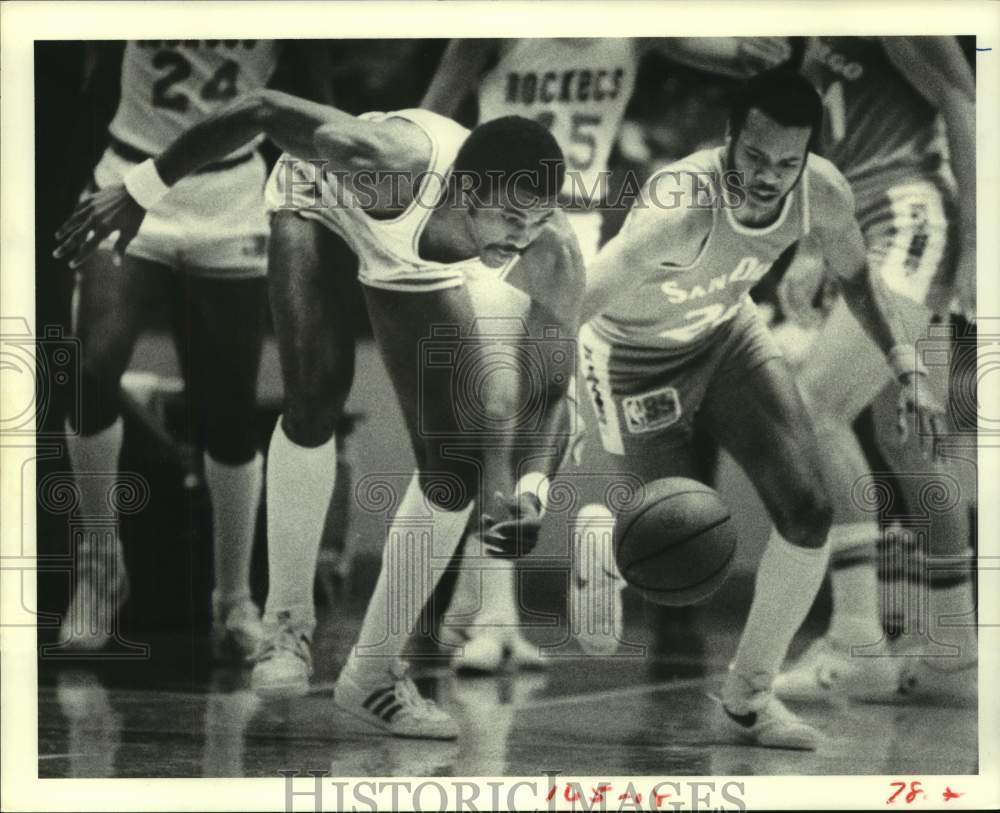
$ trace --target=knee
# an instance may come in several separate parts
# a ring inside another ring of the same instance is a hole
[[[832,502],[822,489],[816,488],[799,495],[789,501],[788,509],[783,516],[777,519],[776,526],[780,534],[791,544],[806,548],[821,548],[825,543],[832,524],[834,512]]]
[[[283,409],[283,426],[288,437],[297,444],[309,447],[320,445],[328,441],[333,435],[342,416],[349,386],[337,381],[336,377],[323,371],[308,380],[286,381],[285,395]]]

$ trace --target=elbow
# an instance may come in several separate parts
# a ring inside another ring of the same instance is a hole
[[[275,114],[279,107],[279,92],[267,88],[253,90],[242,96],[240,101],[248,110],[253,120],[262,132],[266,131]]]

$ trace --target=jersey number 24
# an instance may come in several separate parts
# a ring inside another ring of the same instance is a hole
[[[184,112],[188,109],[190,101],[187,95],[173,86],[189,78],[192,70],[191,64],[184,55],[175,51],[160,51],[153,56],[152,64],[156,68],[167,72],[152,85],[152,103],[154,107]],[[237,95],[237,82],[240,64],[233,60],[226,60],[200,89],[201,99],[212,101],[226,101]]]

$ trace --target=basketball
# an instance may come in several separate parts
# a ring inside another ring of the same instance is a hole
[[[652,602],[670,606],[690,605],[706,600],[720,587],[727,577],[735,555],[737,538],[730,512],[713,489],[699,482],[685,478],[665,478],[646,484],[643,501],[636,509],[618,514],[615,536],[615,552],[617,565],[626,582]]]

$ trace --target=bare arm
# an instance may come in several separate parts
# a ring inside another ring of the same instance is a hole
[[[243,95],[184,132],[155,161],[156,168],[164,183],[169,186],[206,164],[219,160],[260,134],[264,134],[283,150],[304,159],[323,157],[313,142],[314,132],[323,125],[333,125],[356,137],[359,158],[371,152],[375,126],[334,108],[274,90],[258,90]]]
[[[704,211],[691,207],[691,185],[683,172],[658,174],[647,186],[636,202],[620,232],[602,248],[587,270],[587,283],[581,311],[581,322],[588,321],[607,309],[615,300],[655,271],[666,261],[681,266],[689,264],[695,257],[679,253],[687,251],[695,244],[695,255],[700,247],[699,237]]]
[[[449,43],[428,89],[421,103],[421,107],[446,116],[452,116],[466,96],[476,89],[487,66],[497,53],[499,46],[498,40],[488,39],[453,39]]]
[[[744,78],[762,70],[782,64],[791,58],[792,50],[787,37],[672,37],[668,38],[643,38],[642,45],[644,50],[656,50],[668,58],[694,68],[735,78]]]
[[[410,166],[409,161],[420,156],[420,147],[407,138],[406,128],[363,120],[333,108],[273,90],[259,90],[241,96],[183,133],[159,156],[152,160],[158,191],[145,205],[151,205],[171,186],[203,165],[219,160],[260,134],[265,134],[284,150],[302,158],[324,158],[336,169],[345,171],[348,175],[362,169],[402,169]],[[81,202],[57,234],[56,258],[70,257],[70,267],[77,267],[92,253],[104,238],[116,231],[120,234],[115,250],[122,252],[141,226],[146,210],[126,189],[132,174],[150,169],[145,161],[129,172],[123,183],[102,188]]]
[[[819,239],[828,269],[839,280],[844,300],[862,327],[885,355],[901,387],[898,405],[899,431],[904,438],[908,431],[908,419],[915,419],[916,427],[926,454],[934,438],[941,433],[944,408],[919,380],[926,379],[926,369],[920,362],[916,342],[918,338],[908,332],[899,295],[887,287],[879,271],[871,267],[867,260],[865,243],[854,215],[850,191],[846,195],[825,204],[817,214],[815,236]]]
[[[959,239],[958,280],[960,286],[971,286],[971,299],[974,306],[975,282],[976,217],[975,85],[972,73],[954,36],[932,37],[887,37],[882,39],[887,55],[900,72],[942,115],[946,128],[952,167],[958,187],[958,223]]]

